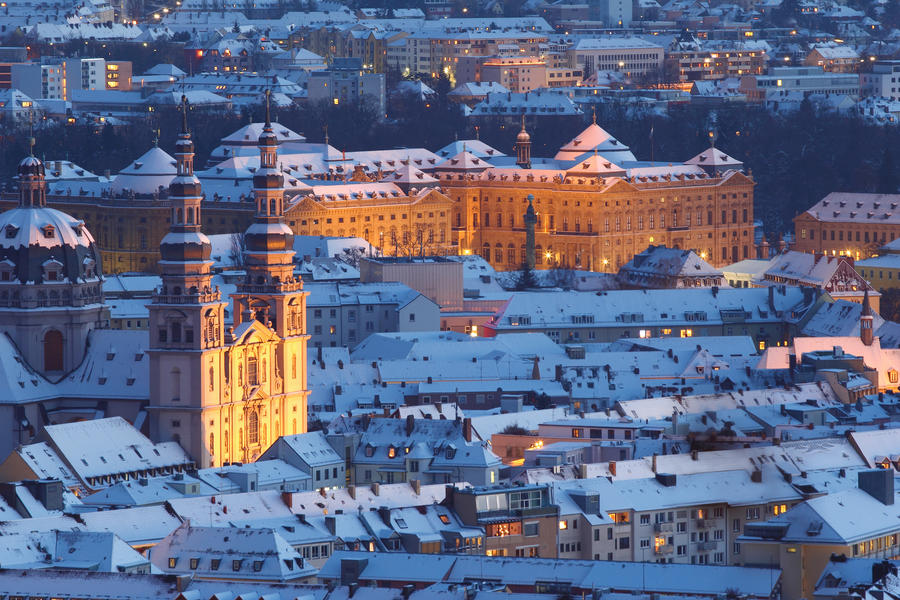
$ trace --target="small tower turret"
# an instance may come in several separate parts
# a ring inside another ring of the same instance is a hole
[[[523,169],[531,169],[531,161],[530,157],[531,153],[531,142],[530,137],[525,128],[525,117],[523,113],[521,123],[522,125],[516,141],[515,147],[517,159],[516,164]]]
[[[871,346],[874,341],[874,317],[870,303],[868,290],[866,290],[864,294],[860,319],[860,337],[863,343],[867,346]]]

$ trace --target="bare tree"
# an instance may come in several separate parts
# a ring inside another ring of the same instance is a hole
[[[231,248],[229,253],[229,257],[233,266],[237,268],[242,268],[244,265],[244,257],[245,243],[243,233],[231,233]]]

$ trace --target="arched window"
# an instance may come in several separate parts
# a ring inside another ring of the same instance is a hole
[[[187,224],[193,224],[194,222],[194,208],[190,206],[187,210]]]
[[[209,452],[210,456],[214,456],[215,454],[215,450],[214,433],[210,431],[209,438]]]
[[[295,379],[297,376],[297,359],[296,354],[292,354],[291,359],[291,377]]]
[[[212,391],[211,392],[215,390],[215,372],[214,367],[210,364],[209,371],[209,391]]]
[[[176,212],[176,223],[178,224],[182,224],[183,222],[183,210],[179,207]]]
[[[63,336],[60,331],[54,329],[46,332],[44,336],[44,370],[48,372],[57,371],[63,371],[64,358]]]
[[[267,365],[265,357],[264,359],[263,357],[261,365],[262,367],[260,371],[260,375],[259,379],[261,383],[266,381]]]
[[[259,419],[256,411],[249,411],[247,420],[248,438],[248,444],[259,444]]]
[[[228,430],[224,430],[223,441],[223,452],[227,457],[227,454],[229,450],[229,443]]]
[[[296,419],[292,419],[292,427],[291,434],[296,434],[297,432],[297,423]]]

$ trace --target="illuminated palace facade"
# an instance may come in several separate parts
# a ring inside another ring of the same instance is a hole
[[[496,165],[467,153],[437,165],[434,174],[453,206],[451,225],[460,253],[481,255],[499,270],[519,269],[525,260],[526,236],[524,217],[528,204],[527,197],[533,194],[536,213],[535,256],[536,269],[563,266],[588,270],[614,272],[651,243],[694,250],[714,265],[721,266],[747,258],[755,258],[753,231],[753,179],[742,171],[742,164],[713,147],[684,163],[664,164],[637,163],[629,151],[594,123],[573,141],[563,147],[554,159],[531,160],[529,135],[523,129],[516,144],[516,166]]]

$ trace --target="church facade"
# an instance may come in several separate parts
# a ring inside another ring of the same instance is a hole
[[[177,440],[201,467],[218,466],[228,461],[252,462],[279,436],[306,432],[306,293],[301,280],[293,275],[293,235],[283,219],[283,177],[278,169],[275,137],[269,119],[259,141],[261,166],[254,176],[255,219],[244,235],[246,276],[234,295],[233,325],[224,329],[225,301],[211,282],[210,240],[201,232],[203,203],[200,183],[193,171],[193,145],[185,125],[179,139],[176,156],[177,175],[170,185],[171,225],[160,246],[162,282],[150,305],[150,437],[157,441]]]
[[[118,415],[147,432],[153,441],[177,441],[200,468],[254,460],[280,436],[305,432],[307,403],[306,296],[301,279],[294,275],[292,232],[284,222],[282,176],[275,167],[277,156],[269,120],[258,142],[263,165],[254,178],[254,218],[244,235],[246,276],[233,295],[233,324],[226,323],[228,301],[212,281],[210,241],[200,229],[205,217],[201,186],[193,170],[194,148],[185,120],[176,148],[176,174],[169,185],[168,230],[159,246],[161,281],[149,304],[149,331],[109,330],[109,312],[103,298],[101,253],[84,222],[46,205],[45,166],[34,156],[26,157],[18,166],[19,197],[15,208],[0,214],[0,453],[5,456],[18,445],[32,443],[46,425]]]

